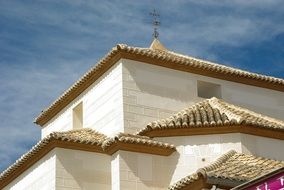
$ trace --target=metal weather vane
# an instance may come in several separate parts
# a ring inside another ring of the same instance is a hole
[[[154,30],[153,32],[153,36],[154,38],[158,38],[159,35],[158,30],[159,25],[161,24],[159,20],[158,19],[160,16],[156,10],[154,8],[152,12],[150,12],[150,14],[153,18],[153,22],[152,22]]]

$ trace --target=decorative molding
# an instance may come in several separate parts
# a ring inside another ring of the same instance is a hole
[[[277,168],[283,168],[284,162],[282,161],[273,160],[264,158],[242,153],[238,153],[234,150],[231,150],[217,159],[217,160],[206,166],[197,170],[196,172],[185,177],[181,179],[172,185],[167,189],[171,190],[192,189],[194,188],[189,188],[194,185],[202,178],[206,184],[210,186],[210,190],[213,184],[222,189],[230,189],[236,186],[249,181],[261,175],[269,173]]]
[[[151,146],[146,144],[145,145],[137,144],[131,144],[123,142],[116,142],[111,145],[104,150],[101,145],[84,144],[68,141],[64,141],[55,139],[50,141],[43,147],[38,151],[26,160],[25,159],[24,164],[20,164],[16,169],[10,172],[6,175],[0,179],[0,190],[6,186],[34,164],[42,158],[54,148],[62,148],[74,150],[78,150],[92,152],[101,153],[111,155],[117,151],[120,150],[130,151],[134,152],[145,153],[164,156],[168,156],[175,151],[175,148],[167,148]]]
[[[150,131],[143,133],[144,136],[147,136],[152,138],[155,137],[163,137],[182,136],[205,135],[216,134],[238,133],[248,134],[276,139],[284,140],[284,131],[282,130],[278,130],[263,128],[247,125],[230,125],[228,126],[224,126],[202,127],[180,128],[174,128],[162,129],[164,130],[159,129]]]
[[[156,147],[146,146],[138,144],[132,144],[121,142],[117,142],[119,143],[114,144],[109,147],[108,148],[106,152],[107,152],[107,154],[111,155],[118,151],[118,150],[122,150],[134,152],[144,153],[151,154],[155,155],[168,156],[174,152],[176,150],[174,149],[167,149],[160,147]]]
[[[117,62],[121,59],[121,54],[116,54],[108,60],[107,61],[106,63],[102,64],[98,64],[96,71],[90,74],[91,76],[85,78],[85,75],[79,80],[69,89],[60,97],[56,100],[54,102],[50,107],[45,110],[35,119],[34,123],[38,124],[38,125],[42,126],[55,116],[64,108],[77,97],[82,93],[107,71]]]
[[[100,60],[96,66],[92,68],[72,86],[67,90],[45,110],[36,118],[34,122],[39,125],[42,126],[55,116],[65,107],[85,90],[119,60],[123,58],[159,66],[181,71],[192,73],[215,78],[239,83],[274,90],[284,92],[284,80],[272,77],[256,74],[250,74],[247,72],[232,68],[225,71],[216,67],[215,64],[210,70],[209,66],[204,66],[201,60],[198,60],[187,58],[182,57],[182,55],[174,55],[168,51],[153,50],[148,48],[138,48],[125,45],[117,45],[114,49],[107,54],[104,58]],[[192,61],[197,63],[192,64],[184,64]],[[163,52],[163,55],[159,55],[159,53]],[[167,54],[171,54],[168,57]]]

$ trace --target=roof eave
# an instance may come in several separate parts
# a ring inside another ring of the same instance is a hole
[[[196,64],[186,64],[185,65],[186,61],[182,59],[171,59],[167,57],[150,54],[142,54],[138,52],[135,48],[124,45],[117,45],[114,49],[107,54],[99,63],[88,72],[72,86],[61,96],[56,100],[34,120],[34,124],[35,123],[41,126],[45,125],[49,120],[55,116],[65,107],[85,90],[102,75],[121,58],[139,61],[146,63],[160,66],[172,69],[211,77],[220,79],[254,86],[284,92],[284,86],[282,83],[268,80],[266,76],[259,78],[253,76],[242,76],[232,72],[224,72],[217,69],[209,69]]]
[[[173,153],[177,149],[172,145],[164,144],[164,146],[159,145],[159,143],[147,144],[141,141],[138,141],[135,143],[131,141],[129,142],[113,141],[110,146],[105,147],[99,143],[92,143],[85,140],[80,142],[75,139],[69,140],[64,137],[60,137],[57,139],[52,136],[45,139],[41,140],[38,144],[27,153],[24,155],[27,157],[22,157],[3,172],[0,177],[0,190],[6,186],[34,164],[55,148],[60,148],[85,151],[99,153],[111,155],[120,150],[128,151],[133,152],[146,153],[156,155],[164,156],[168,156]],[[104,141],[108,141],[107,139]]]
[[[245,181],[240,181],[229,179],[220,178],[212,177],[207,176],[207,178],[206,182],[209,184],[214,185],[218,185],[218,187],[232,188],[237,186],[241,184],[247,182]]]
[[[143,55],[139,54],[136,52],[123,52],[122,58],[138,61],[147,63],[177,70],[183,71],[200,75],[207,76],[219,79],[235,82],[253,86],[284,92],[284,85],[280,83],[272,82],[266,79],[267,76],[263,75],[262,79],[256,78],[253,76],[241,76],[236,73],[231,72],[221,72],[220,70],[208,69],[199,65],[193,64],[186,64],[184,63],[186,62],[181,59],[175,59],[173,60],[163,57],[147,55]]]
[[[241,125],[229,125],[211,126],[193,127],[181,128],[183,127],[177,128],[162,128],[152,129],[148,131],[142,131],[139,135],[147,136],[152,138],[155,137],[162,137],[183,136],[206,135],[209,134],[218,134],[239,133],[247,134],[271,138],[276,139],[284,140],[284,131],[279,129],[270,128],[266,128],[252,125],[245,125],[239,124]]]
[[[273,171],[266,174],[260,176],[244,183],[243,183],[236,187],[231,190],[242,190],[247,188],[252,185],[256,184],[262,181],[270,178],[270,177],[284,172],[284,167],[280,167],[282,168],[278,168],[274,170]]]
[[[107,151],[107,154],[111,155],[120,150],[135,152],[151,154],[156,155],[164,156],[168,156],[177,150],[174,148],[165,148],[156,146],[149,146],[141,144],[133,144],[122,142],[118,142],[107,148],[106,153]]]
[[[120,48],[116,48],[118,49],[113,50],[104,58],[93,68],[73,85],[67,90],[66,89],[65,93],[52,103],[51,106],[41,112],[39,116],[34,119],[34,123],[42,127],[44,125],[52,118],[57,115],[60,111],[83,92],[108,70],[117,62],[121,59],[121,55]]]

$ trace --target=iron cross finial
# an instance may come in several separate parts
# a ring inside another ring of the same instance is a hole
[[[160,21],[158,19],[160,15],[158,13],[154,8],[152,12],[150,12],[150,14],[153,18],[153,22],[152,22],[154,30],[153,35],[154,38],[158,38],[159,34],[157,30],[158,30],[158,26],[160,25]]]

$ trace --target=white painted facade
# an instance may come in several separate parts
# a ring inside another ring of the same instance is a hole
[[[73,110],[78,104],[83,103],[83,127],[96,129],[98,131],[106,134],[111,135],[120,131],[123,131],[123,118],[122,87],[122,64],[123,63],[119,62],[110,69],[105,73],[94,83],[74,100],[66,107],[52,119],[42,127],[42,138],[54,131],[65,131],[70,130],[77,127],[73,127],[73,118],[72,114]]]
[[[284,120],[284,93],[278,91],[257,87],[242,84],[189,73],[161,67],[156,65],[144,64],[140,62],[129,60],[123,60],[123,94],[125,131],[130,132],[135,132],[140,128],[145,127],[148,123],[159,119],[163,119],[187,107],[203,100],[204,99],[197,96],[197,80],[218,84],[221,86],[221,93],[222,99],[228,102],[251,110],[260,113],[280,119]]]
[[[73,123],[73,112],[75,107],[82,103],[82,119],[83,127],[92,128],[107,135],[111,136],[119,132],[133,133],[144,127],[150,122],[167,117],[174,113],[204,99],[197,96],[197,85],[198,81],[214,83],[221,86],[221,96],[225,101],[280,119],[284,120],[284,93],[276,91],[198,75],[125,59],[121,59],[116,64],[51,120],[42,127],[42,139],[54,131],[64,131],[76,128]],[[233,149],[237,151],[279,160],[284,160],[284,155],[280,150],[284,145],[284,141],[267,138],[236,133],[237,134],[208,135],[169,137],[163,137],[154,139],[176,145],[177,151],[168,157],[124,151],[119,151],[111,156],[98,153],[58,148],[53,150],[4,188],[13,190],[24,189],[54,189],[64,190],[68,189],[81,190],[97,189],[104,190],[156,190],[165,189],[171,184],[215,160],[223,154]]]
[[[60,148],[56,148],[56,190],[67,190],[65,189],[80,190],[96,189],[103,190],[111,190],[111,165],[110,167],[111,156],[99,153],[90,152],[75,150],[64,149]]]
[[[56,180],[56,158],[55,151],[53,150],[46,155],[42,158],[36,163],[27,170],[20,175],[2,190],[24,190],[22,189],[31,190],[55,190],[56,188],[55,182]]]
[[[230,103],[270,116],[280,119],[284,119],[284,93],[277,91],[213,78],[166,68],[126,59],[122,59],[87,89],[56,116],[43,126],[42,133],[42,137],[44,137],[53,131],[65,131],[73,128],[72,121],[72,111],[79,103],[83,102],[83,127],[93,128],[100,132],[110,135],[120,132],[127,132],[132,133],[144,127],[150,122],[159,119],[164,119],[172,114],[203,100],[197,93],[197,81],[203,81],[217,84],[221,86],[221,95],[224,100]]]
[[[112,156],[111,168],[112,172],[112,190],[155,190],[159,189],[164,190],[171,184],[207,165],[208,165],[230,150],[234,150],[238,152],[278,160],[284,160],[284,154],[280,151],[284,145],[283,141],[279,140],[236,133],[231,134],[186,136],[172,137],[166,137],[154,138],[157,140],[174,144],[178,150],[169,156],[161,156],[139,153],[120,151],[113,155]]]
[[[174,170],[172,174],[171,183],[173,183],[204,166],[208,165],[230,150],[234,150],[240,153],[251,154],[255,156],[267,158],[277,160],[284,160],[283,148],[284,144],[282,140],[237,133],[230,134],[222,134],[206,135],[186,136],[170,137],[166,137],[154,138],[157,140],[174,144],[178,151],[174,153],[168,157],[169,161],[166,165],[169,166],[172,164]]]
[[[111,157],[108,155],[97,153],[65,149],[59,148],[55,148],[41,159],[34,165],[19,176],[14,181],[4,188],[4,190],[51,190],[65,190],[69,189],[78,190],[96,189],[105,190],[111,190],[111,169],[110,165]]]
[[[112,156],[112,161],[111,165],[112,169],[112,190],[166,190],[170,183],[174,169],[173,165],[168,165],[171,164],[172,158],[170,157],[161,156],[148,154],[131,152],[123,151],[119,151]]]

